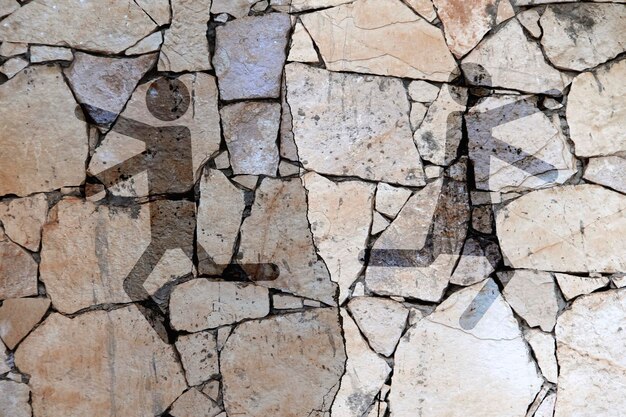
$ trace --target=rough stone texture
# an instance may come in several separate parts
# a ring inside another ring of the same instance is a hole
[[[286,56],[285,50],[287,45],[288,34],[291,28],[291,23],[288,15],[280,14],[270,14],[263,16],[256,16],[246,17],[229,22],[216,30],[216,48],[213,63],[218,78],[221,97],[224,100],[259,98],[278,98],[280,94],[281,82],[281,76]]]
[[[547,7],[540,20],[540,24],[543,29],[543,34],[541,42],[547,57],[553,65],[560,68],[581,71],[592,68],[613,58],[626,50],[626,8],[619,4],[603,4],[584,3],[578,4],[551,5]]]
[[[507,88],[524,91],[531,93],[560,93],[570,83],[567,75],[561,73],[546,62],[539,46],[527,39],[520,24],[513,18],[495,33],[481,43],[462,60],[462,68],[470,83],[477,85]],[[490,74],[490,78],[485,76],[485,70]]]
[[[524,336],[532,348],[535,357],[543,375],[550,382],[556,384],[558,376],[558,366],[556,358],[556,343],[553,335],[537,329],[528,329],[524,331]]]
[[[257,285],[226,282],[216,282],[203,279],[196,279],[178,285],[171,294],[170,303],[170,322],[175,329],[195,332],[237,322],[245,319],[265,317],[269,312],[269,299],[268,290]]]
[[[561,130],[559,118],[553,115],[552,120],[538,109],[536,97],[527,96],[513,96],[507,95],[486,98],[470,109],[466,117],[467,128],[469,139],[469,155],[473,162],[476,185],[478,189],[504,192],[548,187],[564,182],[576,173],[575,159],[569,150],[566,137]]]
[[[173,417],[216,417],[222,410],[215,402],[196,388],[191,388],[180,396],[174,403],[169,413]]]
[[[346,3],[348,3],[352,0],[270,0],[271,6],[277,10],[284,12],[295,13],[308,10],[322,8],[337,6]]]
[[[405,204],[412,194],[410,189],[400,187],[396,187],[382,182],[378,184],[376,191],[375,210],[389,217],[394,218]]]
[[[391,414],[395,417],[411,417],[426,413],[431,417],[462,416],[505,417],[516,417],[523,416],[542,384],[511,309],[497,292],[497,286],[490,279],[487,283],[489,292],[488,301],[492,303],[476,326],[470,329],[463,328],[459,322],[468,308],[483,286],[481,283],[455,293],[437,307],[433,313],[421,320],[407,332],[400,342],[395,355],[395,366],[390,397]]]
[[[356,181],[347,181],[335,183],[315,173],[308,173],[302,178],[308,193],[308,217],[317,250],[329,270],[331,279],[338,284],[340,293],[338,301],[340,305],[349,295],[349,288],[358,277],[363,268],[362,264],[359,260],[359,253],[365,249],[372,220],[372,202],[374,194],[374,185]]]
[[[450,283],[465,286],[472,285],[485,279],[494,271],[501,260],[500,252],[497,244],[488,240],[474,237],[471,237],[466,240],[461,257],[457,264],[453,274],[450,278]]]
[[[378,255],[381,260],[375,265],[370,264],[366,271],[366,284],[369,289],[380,295],[394,295],[417,298],[427,301],[439,302],[448,283],[463,246],[469,220],[469,210],[465,183],[447,178],[435,181],[413,195],[404,206],[394,221],[381,235],[373,246],[373,251],[382,250],[391,250],[390,255]],[[395,249],[414,250],[413,254],[394,254]],[[404,260],[411,262],[404,266]]]
[[[566,300],[570,300],[579,296],[588,294],[598,289],[605,287],[609,284],[610,280],[608,277],[582,277],[560,273],[556,273],[555,276],[559,286]]]
[[[134,305],[110,311],[92,311],[71,319],[55,313],[22,342],[15,355],[16,364],[21,371],[29,375],[34,415],[41,417],[58,417],[72,415],[87,415],[97,417],[115,415],[151,416],[162,413],[186,388],[184,377],[171,346],[165,345]]]
[[[558,312],[564,305],[557,286],[552,275],[547,272],[542,272],[526,270],[518,270],[511,273],[505,272],[498,274],[499,278],[505,282],[508,282],[503,292],[503,296],[516,313],[526,321],[530,327],[534,327],[538,326],[544,331],[550,332],[555,327]]]
[[[557,397],[556,393],[551,393],[546,396],[537,410],[534,415],[534,417],[554,417],[554,410]]]
[[[514,267],[563,272],[613,272],[626,271],[626,219],[622,214],[626,208],[626,196],[594,185],[579,185],[577,186],[566,186],[532,192],[515,200],[498,212],[496,222],[501,249],[509,265]]]
[[[417,13],[422,17],[430,22],[437,18],[437,14],[431,0],[407,0],[405,3],[410,7]]]
[[[1,22],[0,27],[0,41],[20,42],[52,45],[69,46],[77,49],[108,53],[118,53],[133,45],[138,41],[153,32],[156,27],[154,23],[134,0],[122,0],[116,3],[110,0],[35,0],[22,7]]]
[[[529,9],[522,12],[517,15],[518,21],[523,25],[525,29],[529,31],[533,37],[537,38],[541,37],[542,33],[542,29],[539,23],[540,15],[536,9]]]
[[[368,409],[392,370],[385,360],[372,351],[361,335],[357,326],[345,309],[341,309],[343,334],[345,339],[345,346],[347,357],[345,373],[341,380],[341,384],[331,408],[332,415],[338,417],[361,417]]]
[[[37,192],[51,191],[66,186],[79,186],[85,178],[84,166],[87,155],[87,138],[85,124],[74,116],[76,104],[71,92],[65,83],[58,67],[37,66],[23,71],[11,80],[0,86],[0,195],[13,194],[24,196]]]
[[[287,100],[291,108],[294,133],[300,159],[304,167],[322,174],[357,176],[365,179],[417,186],[424,185],[423,171],[418,152],[411,138],[409,119],[409,103],[401,80],[378,77],[335,73],[294,63],[286,66]],[[374,96],[378,97],[374,103],[370,98]]]
[[[241,18],[248,15],[249,12],[252,5],[259,0],[213,0],[211,6],[211,12],[214,14],[227,13],[236,18]]]
[[[5,416],[18,417],[31,417],[32,413],[31,407],[29,403],[30,391],[28,385],[11,381],[2,380],[4,381],[0,381],[0,397],[0,409]]]
[[[197,213],[197,241],[200,246],[197,250],[200,272],[210,274],[222,272],[226,265],[230,263],[234,253],[235,244],[239,231],[245,206],[244,192],[231,183],[223,173],[217,170],[205,168],[205,172],[201,179],[200,186],[200,200]],[[209,256],[206,259],[204,253]]]
[[[264,179],[256,192],[255,200],[251,210],[251,215],[244,220],[241,230],[241,240],[238,257],[239,263],[273,263],[280,269],[277,279],[270,281],[261,273],[258,284],[271,288],[275,288],[297,295],[333,304],[336,286],[330,279],[329,273],[324,263],[317,258],[307,217],[307,207],[305,191],[300,178],[286,180]],[[254,275],[258,271],[252,271]]]
[[[391,356],[393,353],[405,327],[409,311],[402,304],[390,299],[374,297],[357,297],[351,299],[348,304],[348,308],[359,328],[366,338],[372,348],[377,352],[386,356]]]
[[[169,0],[135,0],[136,4],[140,6],[146,14],[150,16],[152,20],[161,26],[171,23],[171,9]]]
[[[250,321],[237,326],[223,348],[220,358],[220,368],[222,372],[224,406],[228,415],[291,417],[309,416],[322,417],[328,413],[343,374],[346,358],[337,309],[316,309],[309,311],[278,316],[259,321]]]
[[[176,342],[176,348],[180,355],[182,364],[184,368],[187,382],[189,386],[197,386],[208,380],[213,376],[219,374],[219,370],[217,344],[215,335],[209,332],[200,332],[186,335],[181,335]]]
[[[133,46],[125,51],[125,55],[138,55],[145,54],[151,52],[157,51],[160,49],[164,39],[161,31],[152,34],[143,39]]]
[[[319,61],[319,59],[311,38],[307,31],[299,21],[295,26],[294,31],[291,37],[291,45],[288,57],[288,61],[311,63],[315,63]]]
[[[576,155],[585,157],[610,155],[619,152],[626,152],[626,133],[623,128],[626,118],[626,107],[623,98],[626,93],[626,87],[623,81],[626,76],[626,59],[601,67],[592,72],[585,72],[574,79],[568,99],[567,118],[570,129],[571,138],[575,145],[575,151]]]
[[[409,84],[408,91],[410,97],[412,101],[420,102],[425,103],[430,103],[434,101],[438,97],[440,89],[438,86],[432,84],[425,81],[417,80],[418,81],[413,81]]]
[[[46,298],[21,298],[19,299],[11,299],[5,300],[0,308],[0,336],[8,348],[13,350],[17,345],[33,328],[42,318],[50,305],[50,301]]]
[[[96,123],[109,127],[125,105],[142,77],[153,66],[156,59],[156,54],[150,54],[135,58],[115,58],[103,57],[77,52],[71,66],[64,72],[76,97],[81,104],[96,107],[96,109],[87,109],[88,114]]]
[[[446,166],[451,164],[456,157],[458,148],[462,138],[463,115],[467,99],[467,89],[444,85],[441,89],[437,98],[430,106],[426,115],[414,135],[414,139],[418,147],[421,157],[425,160],[437,165]]]
[[[317,46],[328,69],[334,71],[346,71],[439,81],[445,81],[458,72],[456,63],[448,50],[441,30],[415,14],[412,10],[399,0],[360,0],[352,3],[301,16],[302,22]],[[412,47],[420,44],[420,48]]]
[[[390,221],[388,220],[379,213],[374,211],[373,216],[372,225],[370,234],[372,235],[376,235],[380,233],[385,230],[390,223]]]
[[[6,234],[12,241],[31,251],[38,251],[41,238],[41,229],[46,219],[46,215],[48,210],[48,203],[45,194],[38,194],[27,197],[4,202],[0,202],[0,218]]]
[[[37,294],[37,264],[30,254],[19,246],[8,239],[0,226],[0,300],[4,299],[31,296]]]
[[[67,48],[59,47],[44,46],[40,45],[32,45],[30,48],[30,63],[36,63],[52,61],[72,61],[74,56],[71,49]]]
[[[13,78],[17,74],[21,71],[28,66],[28,61],[21,57],[16,57],[8,60],[0,67],[0,72],[4,74],[9,79]]]
[[[583,176],[585,180],[605,186],[626,194],[626,181],[623,180],[626,178],[626,158],[615,156],[609,156],[590,159]]]
[[[12,57],[18,55],[26,54],[28,51],[28,44],[21,43],[3,42],[0,46],[0,56],[5,57]]]
[[[612,386],[622,386],[626,381],[622,370],[626,365],[621,347],[626,343],[626,336],[623,331],[622,324],[626,318],[626,292],[617,290],[594,294],[578,298],[569,309],[560,316],[556,327],[557,353],[560,369],[558,384],[559,388],[554,417],[569,417],[574,415],[582,417],[600,416],[617,417],[621,415],[621,408],[615,406],[624,400],[620,389],[606,389]]]
[[[0,17],[2,17],[10,14],[16,10],[20,8],[20,4],[15,0],[0,0]]]
[[[171,0],[171,6],[173,14],[171,27],[165,31],[163,44],[160,51],[158,67],[159,71],[170,71],[175,72],[211,70],[211,66],[207,33],[208,28],[207,24],[210,18],[211,0]]]
[[[230,156],[230,161],[234,174],[276,176],[279,159],[279,152],[276,144],[280,120],[281,106],[277,103],[255,102],[242,102],[223,107],[220,111],[224,135]]]

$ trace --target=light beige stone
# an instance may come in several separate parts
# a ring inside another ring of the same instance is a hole
[[[281,160],[279,164],[279,176],[282,177],[286,177],[300,174],[300,167],[296,165],[289,163],[284,160]]]
[[[92,311],[71,319],[55,313],[51,315],[21,343],[15,355],[16,366],[30,377],[29,384],[32,390],[32,403],[34,414],[43,417],[58,417],[72,415],[87,415],[96,417],[115,415],[153,416],[162,413],[186,388],[184,377],[171,346],[162,341],[134,305],[110,311]]]
[[[7,373],[11,371],[11,367],[9,365],[8,361],[8,357],[6,349],[7,349],[3,342],[0,339],[0,375],[6,374]]]
[[[28,52],[28,44],[20,43],[7,42],[3,42],[0,46],[0,56],[5,57],[10,57],[18,55],[25,54]]]
[[[208,382],[203,386],[202,391],[205,395],[206,395],[211,399],[216,402],[219,400],[220,392],[220,382],[217,380],[213,380]]]
[[[5,299],[31,296],[37,294],[37,264],[30,254],[25,250],[8,239],[0,226],[0,300]]]
[[[2,17],[10,14],[16,10],[20,8],[20,4],[15,0],[0,0],[0,17]]]
[[[437,165],[445,166],[449,165],[456,159],[459,145],[462,138],[463,115],[465,111],[467,100],[467,92],[465,88],[448,85],[444,85],[441,89],[436,100],[430,106],[424,119],[415,133],[414,138],[422,159]]]
[[[180,396],[174,403],[169,413],[173,417],[216,417],[222,410],[215,402],[196,388],[191,388]]]
[[[167,0],[135,0],[136,4],[140,6],[146,14],[150,16],[152,20],[156,22],[160,26],[162,26],[171,23],[171,17],[170,2]]]
[[[6,299],[0,307],[0,336],[9,349],[14,350],[17,345],[33,328],[39,322],[46,312],[51,302],[46,298],[21,298],[17,299]]]
[[[240,18],[248,15],[249,12],[252,5],[259,0],[213,0],[211,6],[211,13],[215,14],[226,13],[236,18]]]
[[[626,193],[626,158],[615,156],[591,158],[585,170],[583,178],[591,182],[606,186],[622,193]]]
[[[308,202],[308,217],[317,251],[329,270],[331,280],[338,283],[340,305],[349,295],[349,289],[358,277],[363,268],[362,264],[359,260],[359,254],[366,248],[372,219],[372,203],[375,189],[373,185],[357,181],[344,181],[335,183],[315,173],[308,173],[303,178],[304,185],[307,190]]]
[[[197,386],[219,374],[219,370],[217,344],[215,335],[209,332],[199,332],[186,335],[179,336],[176,342],[176,348],[180,355],[187,382],[189,386]]]
[[[409,119],[409,103],[401,80],[380,77],[330,72],[298,63],[291,63],[286,66],[287,98],[293,118],[293,129],[300,159],[304,168],[323,174],[360,177],[366,179],[406,185],[419,186],[424,185],[423,171],[418,152],[412,140]]]
[[[171,27],[165,31],[163,44],[160,50],[158,67],[159,71],[170,71],[175,72],[212,70],[207,33],[210,16],[211,0],[171,0],[171,8],[173,13]]]
[[[163,297],[159,292],[165,285],[185,276],[194,273],[195,269],[192,261],[180,247],[176,249],[167,249],[163,255],[149,275],[143,285],[147,292],[155,299],[164,302]],[[171,226],[176,228],[176,225]]]
[[[219,170],[228,169],[230,166],[230,160],[229,155],[227,150],[224,151],[219,153],[214,159],[215,167]]]
[[[231,183],[223,173],[206,167],[200,182],[200,198],[197,215],[197,243],[201,248],[197,248],[200,273],[221,273],[226,265],[230,263],[234,253],[235,245],[242,219],[243,212],[245,208],[244,192]]]
[[[515,268],[524,268],[562,272],[615,272],[626,271],[626,218],[622,215],[626,207],[626,196],[594,185],[561,186],[560,187],[532,192],[513,201],[498,212],[496,220],[498,239],[507,263]]]
[[[341,380],[340,386],[331,409],[332,415],[336,417],[361,417],[369,408],[392,370],[385,360],[372,351],[361,335],[359,329],[345,309],[341,309],[343,334],[345,339],[345,346],[347,358],[345,372]]]
[[[495,33],[483,41],[470,53],[463,59],[462,66],[465,74],[471,84],[519,90],[531,93],[541,93],[560,94],[569,83],[569,77],[551,66],[546,62],[539,46],[527,39],[520,24],[513,18]],[[491,76],[485,76],[485,70]]]
[[[411,105],[410,120],[413,133],[414,131],[420,127],[428,110],[428,109],[423,103],[413,102]]]
[[[270,3],[273,8],[279,11],[284,12],[295,13],[314,9],[338,6],[345,3],[348,3],[352,0],[271,0]]]
[[[545,397],[540,406],[535,413],[533,417],[554,417],[554,410],[557,397],[556,393],[550,393]]]
[[[298,309],[303,307],[303,301],[301,298],[292,296],[287,294],[274,294],[272,297],[272,304],[273,308],[278,309]]]
[[[152,32],[156,28],[155,24],[134,0],[122,0],[114,3],[109,0],[35,0],[23,6],[0,23],[0,40],[4,41],[66,46],[78,49],[114,54],[123,51]]]
[[[373,214],[373,217],[371,231],[371,235],[376,235],[380,233],[386,229],[389,225],[391,221],[388,220],[383,216],[379,213],[375,211]]]
[[[398,187],[382,182],[378,184],[376,192],[376,200],[375,207],[377,211],[389,217],[394,218],[402,208],[412,194],[411,190],[406,188]]]
[[[139,55],[157,51],[159,50],[163,42],[163,36],[162,32],[158,31],[150,35],[143,39],[133,46],[129,48],[125,51],[125,55]]]
[[[439,96],[440,87],[437,86],[425,81],[417,80],[413,81],[409,84],[408,91],[409,95],[412,101],[420,102],[425,103],[430,103],[434,101]]]
[[[622,410],[619,405],[624,401],[619,389],[609,389],[626,384],[626,377],[622,371],[626,366],[622,347],[626,341],[626,335],[622,328],[626,315],[626,293],[620,289],[583,296],[575,300],[570,308],[560,316],[556,328],[557,354],[559,365],[558,393],[554,417],[588,417],[597,416],[616,417],[621,416]]]
[[[559,286],[566,300],[570,300],[579,296],[589,294],[598,289],[605,287],[609,284],[610,280],[608,277],[582,277],[568,274],[556,273],[555,276]]]
[[[445,81],[458,72],[457,66],[445,43],[442,31],[418,16],[400,0],[360,0],[352,3],[300,16],[301,20],[318,47],[327,69],[334,71],[349,71],[407,78],[426,79],[437,81]],[[413,46],[420,45],[420,49]]]
[[[623,82],[626,75],[626,60],[622,60],[601,67],[592,72],[585,72],[574,79],[568,99],[568,103],[566,112],[571,138],[574,143],[576,155],[586,157],[611,155],[620,152],[626,152],[626,131],[622,128],[626,122],[626,105],[623,98],[626,93],[626,87]]]
[[[437,14],[431,0],[407,0],[406,4],[422,17],[430,22],[437,18]]]
[[[541,41],[544,50],[547,57],[554,66],[575,71],[583,71],[608,61],[626,50],[626,8],[619,4],[570,3],[562,5],[548,5],[540,20],[540,24],[543,29],[543,35]]]
[[[224,406],[228,416],[242,415],[283,417],[310,416],[320,417],[327,415],[339,386],[340,379],[344,372],[346,358],[337,309],[325,308],[276,316],[260,321],[248,321],[236,327],[223,348],[220,357]]]
[[[475,237],[469,237],[465,243],[462,254],[450,279],[450,283],[465,286],[472,285],[478,282],[485,280],[496,268],[501,259],[500,252],[497,244],[488,240]]]
[[[407,320],[409,310],[400,303],[390,299],[375,297],[357,297],[350,300],[348,304],[348,308],[357,325],[368,341],[370,346],[377,352],[385,356],[391,356],[393,353],[405,327]]]
[[[252,272],[253,280],[259,280],[257,284],[270,288],[274,288],[296,295],[322,301],[327,304],[333,304],[336,288],[324,263],[317,257],[307,217],[306,191],[299,178],[280,180],[266,178],[257,189],[254,203],[251,209],[251,215],[245,219],[242,226],[238,260],[241,264],[274,263],[279,269],[279,276],[274,280],[269,280],[261,267]]]
[[[508,0],[501,0],[497,6],[497,11],[495,23],[498,25],[507,20],[515,16],[515,11],[510,1]]]
[[[288,61],[310,63],[315,63],[319,61],[319,59],[314,47],[312,39],[300,21],[295,26],[291,39],[291,45],[288,56]]]
[[[395,417],[412,417],[426,413],[431,417],[464,416],[499,417],[515,417],[524,416],[528,407],[540,389],[542,383],[522,336],[519,326],[510,308],[499,294],[495,283],[489,279],[486,293],[480,294],[483,283],[456,292],[436,308],[434,312],[414,325],[400,341],[395,356],[395,365],[390,396],[391,414]],[[478,295],[478,303],[491,303],[472,329],[463,327],[465,313]]]
[[[85,124],[76,118],[74,114],[76,103],[57,66],[36,66],[23,71],[11,80],[0,86],[0,167],[0,195],[13,194],[24,196],[37,192],[51,191],[66,186],[79,186],[85,178],[84,166],[87,155],[87,138]]]
[[[28,66],[29,62],[21,57],[14,57],[16,58],[11,58],[4,63],[0,68],[0,72],[4,74],[7,78],[11,79],[12,78],[21,71]]]
[[[32,45],[30,48],[30,63],[36,63],[52,61],[73,61],[73,54],[71,49],[62,47],[58,47],[39,45]]]
[[[516,313],[520,316],[532,327],[538,327],[547,332],[551,332],[555,326],[558,313],[564,304],[557,286],[552,275],[547,272],[543,272],[527,270],[518,270],[514,271],[498,273],[498,277],[507,284],[503,291],[503,296]]]
[[[46,215],[48,210],[48,203],[45,194],[36,194],[31,196],[3,202],[0,202],[0,218],[6,234],[12,241],[34,252],[38,251],[41,238],[41,229],[46,219]]]
[[[31,407],[29,403],[30,395],[30,390],[28,385],[11,381],[2,380],[4,381],[0,381],[0,409],[5,416],[18,417],[31,417],[32,413]]]
[[[549,333],[545,333],[538,329],[526,329],[524,332],[524,336],[532,348],[535,357],[543,375],[550,382],[556,384],[558,376],[558,366],[556,358],[556,343],[553,335]]]
[[[518,14],[517,17],[518,20],[524,27],[533,37],[538,38],[542,36],[542,30],[539,24],[540,15],[536,9],[528,9]]]

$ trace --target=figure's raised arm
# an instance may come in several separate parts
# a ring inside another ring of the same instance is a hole
[[[90,114],[99,114],[99,118],[110,122],[104,123],[95,122],[98,126],[105,127],[109,127],[109,123],[115,121],[115,123],[111,128],[111,130],[123,135],[131,137],[145,142],[148,138],[149,135],[156,127],[119,115],[89,104],[83,104]],[[76,117],[85,122],[85,119],[81,108],[78,105],[75,110]]]

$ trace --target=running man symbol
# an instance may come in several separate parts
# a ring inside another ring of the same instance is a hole
[[[117,119],[111,130],[145,143],[145,151],[95,175],[98,180],[107,188],[146,170],[148,179],[151,238],[150,244],[125,279],[123,285],[125,291],[163,341],[168,341],[165,314],[171,286],[165,286],[152,298],[143,285],[166,251],[180,249],[190,260],[194,260],[195,212],[196,208],[193,199],[194,176],[191,133],[189,127],[176,125],[157,127],[110,113],[84,103],[90,114],[94,110],[107,115],[106,119],[111,120]],[[180,119],[189,109],[191,97],[186,85],[177,79],[159,78],[150,85],[146,94],[146,105],[150,113],[160,121],[171,122]],[[221,265],[233,278],[259,281],[277,279],[278,268],[271,264],[255,265]],[[207,262],[212,258],[197,244],[198,258]],[[255,272],[252,277],[247,271]]]

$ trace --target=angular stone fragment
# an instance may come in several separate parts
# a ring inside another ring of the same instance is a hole
[[[428,110],[428,109],[425,105],[421,103],[413,102],[411,105],[411,109],[410,118],[411,126],[413,131],[420,127]]]
[[[472,208],[472,228],[477,231],[487,234],[491,234],[493,231],[492,225],[493,221],[493,209],[489,206],[480,206]]]
[[[226,265],[230,263],[234,253],[234,249],[245,207],[244,191],[233,185],[223,173],[217,170],[206,168],[200,183],[200,200],[197,215],[197,242],[199,246],[197,249],[199,268],[200,273],[212,274],[221,273]]]
[[[76,103],[57,66],[36,66],[23,71],[11,80],[0,86],[0,188],[0,195],[13,194],[24,196],[37,192],[51,191],[66,186],[79,186],[86,176],[84,167],[88,150],[85,124],[74,116]]]
[[[345,353],[337,309],[324,308],[277,316],[259,321],[249,321],[237,326],[221,351],[220,368],[222,373],[224,406],[229,417],[239,415],[285,417],[308,416],[322,417],[328,413],[339,386],[340,379],[344,372]],[[306,361],[300,352],[305,352]]]
[[[563,183],[576,172],[575,160],[569,149],[566,138],[561,129],[558,117],[554,115],[552,120],[538,109],[536,96],[494,96],[483,99],[475,106],[471,108],[466,116],[467,130],[469,138],[469,155],[473,162],[476,185],[479,189],[503,192],[547,187]]]
[[[269,312],[269,297],[268,290],[257,285],[218,281],[209,281],[205,279],[195,279],[179,285],[173,291],[170,298],[170,322],[175,329],[191,332],[195,332],[237,322],[245,319],[265,317]]]
[[[256,102],[242,102],[222,107],[220,111],[224,135],[230,156],[231,165],[235,174],[276,176],[279,159],[279,152],[276,144],[280,120],[281,107],[279,103]]]
[[[7,60],[0,68],[0,72],[4,74],[7,78],[11,79],[22,70],[28,66],[29,62],[21,57],[17,57]]]
[[[142,77],[153,65],[156,59],[155,53],[135,58],[113,58],[103,57],[77,52],[71,66],[65,72],[66,76],[75,95],[80,103],[87,105],[86,109],[90,117],[99,125],[109,126],[124,107]]]
[[[457,152],[462,136],[463,115],[467,101],[467,89],[448,85],[444,85],[441,89],[437,98],[430,106],[426,115],[414,135],[414,139],[418,147],[421,157],[425,160],[440,166],[448,166],[457,156]]]
[[[410,97],[412,101],[420,102],[425,103],[430,103],[434,101],[438,96],[441,88],[425,81],[417,80],[418,81],[413,81],[409,84],[408,91]]]
[[[609,284],[610,280],[608,277],[582,277],[568,274],[556,273],[555,276],[559,286],[566,300],[570,300],[579,296],[589,294],[598,289],[605,287]]]
[[[50,301],[46,298],[22,298],[18,299],[11,299],[5,300],[0,308],[0,336],[6,345],[10,350],[14,350],[15,346],[24,338],[41,319],[50,305]]]
[[[73,61],[73,54],[71,49],[62,47],[57,47],[38,45],[32,45],[30,48],[30,63],[36,63],[52,61]]]
[[[380,77],[338,73],[334,73],[296,63],[286,65],[287,97],[293,118],[293,129],[300,159],[305,168],[323,174],[354,176],[372,180],[415,186],[424,185],[423,171],[418,152],[412,140],[409,119],[409,103],[401,80]]]
[[[254,203],[251,210],[251,215],[244,220],[241,230],[241,241],[237,258],[241,264],[272,263],[278,267],[279,274],[276,280],[268,281],[260,266],[258,271],[251,271],[259,285],[277,289],[297,295],[321,301],[327,304],[333,304],[336,286],[330,279],[329,273],[324,263],[317,257],[307,217],[307,206],[305,190],[299,178],[280,180],[267,178],[263,180],[257,189]]]
[[[626,122],[626,109],[623,98],[626,94],[626,86],[623,81],[626,77],[626,59],[603,66],[594,71],[581,74],[574,79],[568,98],[568,103],[566,112],[571,138],[574,143],[576,155],[585,157],[598,156],[604,156],[626,151],[626,131],[622,128]]]
[[[12,370],[11,369],[8,362],[8,356],[6,351],[6,347],[2,341],[0,341],[0,375],[2,375],[7,373]]]
[[[422,17],[430,22],[437,18],[437,14],[431,0],[407,0],[406,4]]]
[[[31,296],[37,294],[37,263],[28,252],[9,240],[0,226],[0,300],[5,299]]]
[[[285,294],[275,294],[272,298],[272,304],[273,308],[278,309],[298,309],[303,307],[303,301],[301,298],[292,296]]]
[[[143,10],[157,25],[162,26],[171,23],[171,9],[169,0],[134,0]]]
[[[174,403],[169,413],[173,417],[216,417],[222,410],[215,402],[196,388],[191,388],[180,396]]]
[[[314,47],[312,39],[302,24],[299,21],[295,26],[295,28],[291,38],[291,45],[288,57],[288,61],[296,62],[315,63],[319,61],[319,59]]]
[[[400,303],[390,299],[375,297],[357,297],[350,300],[348,308],[356,323],[367,339],[371,347],[377,352],[388,357],[392,355],[401,336],[406,324],[409,310]]]
[[[2,380],[4,381],[0,381],[0,409],[5,416],[18,417],[31,417],[32,413],[30,403],[29,405],[30,391],[28,385],[11,381]]]
[[[211,66],[207,33],[210,14],[211,0],[171,0],[171,6],[173,14],[171,27],[165,31],[163,44],[160,51],[158,67],[159,71],[170,71],[175,72],[211,70]]]
[[[6,234],[12,241],[34,252],[38,251],[41,238],[41,229],[46,219],[46,215],[48,210],[48,203],[45,194],[37,194],[27,197],[4,202],[0,202],[0,218]]]
[[[626,158],[615,156],[591,158],[585,170],[583,178],[591,182],[606,186],[622,193],[626,193]]]
[[[65,417],[71,415],[91,416],[128,415],[147,417],[161,414],[186,388],[184,377],[174,353],[173,347],[163,342],[134,305],[108,311],[91,311],[71,319],[59,314],[53,314],[21,343],[15,355],[16,366],[30,377],[29,384],[32,390],[32,403],[34,415],[45,417]]]
[[[463,246],[469,220],[469,210],[465,183],[445,177],[427,185],[424,189],[415,193],[404,206],[394,221],[381,235],[372,248],[369,265],[366,271],[366,286],[376,294],[419,298],[428,301],[439,301],[448,283]]]
[[[497,232],[503,254],[511,267],[566,272],[615,272],[626,271],[626,218],[623,214],[626,209],[626,196],[594,185],[561,186],[560,187],[532,192],[513,201],[498,212],[496,220]]]
[[[249,12],[252,5],[259,0],[213,0],[211,6],[211,13],[215,14],[226,13],[236,18],[241,18],[248,15]]]
[[[341,309],[342,322],[347,354],[346,370],[341,380],[341,384],[331,408],[332,415],[336,417],[360,417],[368,410],[390,373],[391,369],[385,360],[372,351],[361,335],[357,326],[345,309]]]
[[[121,52],[151,33],[157,26],[134,0],[120,0],[113,8],[110,2],[98,0],[35,0],[23,6],[0,23],[0,41],[4,41],[66,46],[78,49],[115,54]]]
[[[474,85],[489,86],[514,89],[532,93],[541,93],[560,94],[569,83],[569,79],[567,75],[561,73],[547,63],[539,46],[527,39],[520,24],[514,19],[506,23],[502,28],[479,44],[476,48],[463,59],[462,64],[463,71],[469,82]]]
[[[442,31],[418,16],[400,0],[360,0],[349,4],[308,14],[302,15],[301,20],[319,49],[328,70],[335,71],[349,71],[407,78],[426,79],[437,81],[448,81],[450,77],[458,72],[457,66],[445,43]],[[413,46],[420,45],[420,49]]]
[[[347,3],[348,3],[352,0],[271,0],[270,3],[274,9],[283,12],[295,13],[313,9],[332,7]]]
[[[0,0],[0,17],[2,17],[10,14],[16,10],[20,8],[20,4],[15,0]]]
[[[185,335],[181,335],[176,342],[176,348],[180,355],[187,382],[189,386],[197,386],[208,380],[213,376],[219,374],[217,344],[215,335],[209,332],[201,332]]]
[[[376,235],[385,230],[390,223],[390,221],[388,220],[379,213],[374,211],[373,216],[371,232],[371,235]]]
[[[534,415],[534,417],[554,417],[554,410],[557,397],[556,393],[551,393],[546,396],[537,410]]]
[[[528,329],[523,332],[525,338],[531,346],[543,375],[550,382],[556,384],[558,376],[558,366],[556,358],[556,346],[554,336],[537,329]]]
[[[266,15],[246,17],[232,21],[216,29],[216,47],[213,62],[218,79],[221,99],[228,100],[258,98],[279,98],[280,92],[282,71],[286,57],[285,51],[291,26],[291,22],[288,15],[276,13]]]
[[[481,296],[482,283],[454,293],[428,316],[421,320],[404,335],[397,348],[390,400],[391,413],[395,417],[413,417],[419,415],[434,417],[462,416],[501,417],[515,417],[524,416],[528,407],[541,387],[542,381],[531,358],[516,320],[509,307],[499,294],[495,283],[489,279],[487,286],[488,294]],[[485,302],[491,305],[477,307],[485,313],[472,329],[463,326],[466,313],[473,302]]]
[[[557,353],[560,370],[558,382],[559,389],[554,417],[568,417],[572,416],[589,417],[595,416],[618,417],[623,413],[620,405],[624,399],[619,389],[609,389],[626,384],[626,377],[622,371],[626,364],[622,347],[626,342],[626,335],[623,329],[623,324],[626,319],[626,291],[614,290],[580,297],[559,318],[556,329]]]
[[[151,52],[158,51],[163,43],[163,35],[160,31],[152,34],[143,39],[133,46],[125,51],[125,55],[138,55],[145,54]]]
[[[578,71],[583,71],[603,63],[626,51],[626,6],[619,4],[570,3],[562,5],[551,5],[547,7],[540,20],[540,24],[543,29],[542,45],[547,57],[554,66],[561,68]]]
[[[471,50],[478,44],[485,34],[496,25],[496,14],[500,1],[492,0],[433,0],[434,5],[437,9],[438,15],[443,24],[445,34],[447,43],[454,56],[461,57]]]
[[[3,42],[0,46],[0,56],[5,57],[12,57],[18,55],[26,54],[28,51],[28,44],[21,43]]]
[[[394,218],[412,194],[410,189],[400,187],[396,187],[386,183],[380,183],[378,184],[376,192],[376,200],[375,207],[377,211],[389,217]]]
[[[527,322],[529,326],[534,327],[539,326],[543,331],[550,332],[553,330],[559,310],[565,305],[552,275],[547,272],[543,272],[527,270],[517,270],[515,271],[498,273],[498,277],[506,283],[503,293],[504,297],[513,310]]]
[[[308,173],[302,178],[308,193],[308,217],[318,253],[324,261],[329,270],[331,279],[338,284],[340,305],[349,295],[349,289],[359,275],[364,266],[359,260],[359,253],[365,249],[372,220],[372,202],[374,194],[374,185],[356,181],[346,181],[335,183],[315,173]]]
[[[494,271],[501,259],[500,251],[497,244],[486,239],[471,237],[466,240],[461,257],[457,264],[453,274],[450,278],[450,283],[465,286],[472,285],[485,279]]]
[[[518,21],[523,25],[525,29],[529,31],[533,37],[538,38],[542,36],[542,30],[539,24],[540,15],[536,9],[529,9],[522,12],[517,15]]]
[[[510,1],[508,0],[500,0],[497,6],[497,10],[495,23],[498,25],[507,20],[515,16],[515,11]]]

